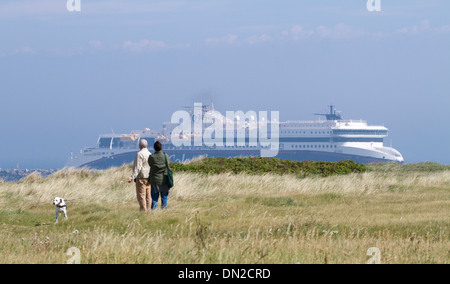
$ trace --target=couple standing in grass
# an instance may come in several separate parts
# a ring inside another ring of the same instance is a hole
[[[154,147],[155,153],[152,155],[148,150],[148,142],[142,138],[139,143],[140,152],[139,150],[134,161],[133,171],[128,181],[130,184],[134,179],[136,183],[136,190],[137,198],[141,211],[148,211],[157,209],[159,197],[161,197],[161,206],[163,209],[167,209],[167,203],[170,190],[168,178],[168,166],[170,161],[168,155],[162,152],[162,144],[158,141],[154,143]]]

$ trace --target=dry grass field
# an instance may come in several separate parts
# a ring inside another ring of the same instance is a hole
[[[300,178],[293,175],[237,175],[229,174],[207,175],[180,173],[175,175],[176,185],[169,197],[169,210],[146,213],[139,213],[134,184],[125,182],[131,170],[128,166],[100,172],[91,172],[84,170],[62,170],[46,179],[34,174],[18,183],[0,182],[0,263],[66,263],[72,259],[67,253],[70,248],[80,249],[80,263],[219,263],[280,263],[284,264],[305,263],[365,263],[371,260],[366,251],[373,247],[379,249],[380,263],[450,263],[449,233],[450,215],[450,169],[439,169],[428,171],[418,168],[403,170],[395,166],[374,166],[370,172],[338,176]],[[68,203],[69,220],[54,224],[54,208],[51,202],[55,196],[76,200]]]

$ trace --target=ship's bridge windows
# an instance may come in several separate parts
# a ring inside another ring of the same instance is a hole
[[[117,137],[113,138],[112,144],[112,148],[118,149],[116,148],[123,149],[134,149],[138,147],[139,139],[136,137],[132,137],[127,136],[123,137]],[[147,140],[149,143],[149,145],[151,145],[150,142],[152,142]]]
[[[110,148],[111,144],[111,142],[112,138],[100,138],[99,141],[99,148]]]

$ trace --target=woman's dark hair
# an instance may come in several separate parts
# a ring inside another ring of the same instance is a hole
[[[157,151],[161,151],[162,149],[162,144],[158,141],[157,140],[154,144],[154,150]]]

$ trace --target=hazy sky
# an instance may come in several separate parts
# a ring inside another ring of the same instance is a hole
[[[334,103],[346,118],[367,120],[371,124],[383,124],[390,129],[390,136],[386,141],[401,152],[407,162],[433,161],[450,164],[450,128],[449,124],[450,88],[450,2],[446,0],[381,0],[382,12],[368,12],[365,0],[334,1],[316,0],[181,0],[177,1],[121,0],[81,0],[81,12],[68,12],[65,0],[1,0],[0,6],[0,168],[14,168],[18,162],[21,168],[62,168],[71,152],[78,152],[82,147],[94,145],[100,133],[126,133],[133,129],[158,128],[177,110],[196,101],[214,102],[217,110],[279,110],[281,120],[314,119],[313,113],[325,111],[327,105]]]

